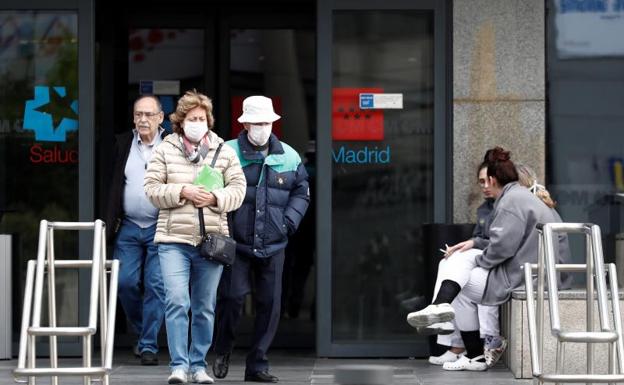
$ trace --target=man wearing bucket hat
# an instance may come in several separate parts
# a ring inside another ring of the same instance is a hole
[[[224,270],[220,283],[216,311],[217,318],[215,342],[216,359],[213,364],[213,372],[217,378],[225,378],[228,372],[230,356],[233,347],[236,328],[240,319],[244,297],[253,289],[256,313],[252,346],[246,358],[245,381],[262,382],[278,382],[278,378],[270,374],[267,353],[278,326],[280,314],[282,276],[285,250],[289,236],[295,232],[307,209],[309,202],[309,189],[306,171],[297,152],[272,134],[272,123],[281,117],[274,112],[271,99],[263,96],[250,96],[243,101],[243,114],[237,119],[245,128],[236,139],[227,142],[237,153],[247,181],[246,195],[242,206],[230,216],[234,238],[237,242],[237,258],[231,269]]]

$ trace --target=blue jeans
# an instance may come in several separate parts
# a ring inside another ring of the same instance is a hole
[[[190,245],[175,243],[158,244],[159,254],[165,289],[165,316],[168,344],[171,359],[170,368],[194,372],[206,368],[205,358],[212,341],[217,288],[223,269],[222,265],[205,260],[200,256],[198,248]],[[192,311],[191,328],[191,340],[190,349],[188,342],[189,321],[188,311]]]
[[[118,296],[128,320],[129,325],[139,337],[138,348],[140,352],[149,351],[154,353],[158,352],[157,337],[163,321],[164,313],[164,301],[165,297],[157,245],[153,243],[156,228],[156,224],[147,228],[142,228],[130,221],[124,220],[117,235],[113,257],[120,261]],[[141,284],[144,284],[144,294],[141,293]]]

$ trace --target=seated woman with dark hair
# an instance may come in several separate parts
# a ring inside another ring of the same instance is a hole
[[[477,305],[499,305],[507,301],[511,296],[512,291],[523,285],[523,275],[521,267],[525,262],[535,263],[537,259],[538,245],[538,234],[535,225],[542,223],[560,222],[551,209],[525,187],[518,183],[518,174],[515,166],[511,160],[509,152],[497,146],[486,153],[488,183],[495,200],[489,231],[489,243],[483,251],[472,258],[466,257],[444,270],[439,271],[440,288],[433,303],[420,311],[410,313],[407,317],[408,322],[412,327],[421,328],[440,322],[446,322],[454,319],[460,331],[466,350],[466,355],[456,361],[443,364],[446,370],[487,370],[487,365],[483,353],[483,345],[480,339]],[[563,236],[558,246],[560,256],[568,253],[567,238]]]

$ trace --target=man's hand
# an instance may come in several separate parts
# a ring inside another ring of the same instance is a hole
[[[444,254],[444,258],[447,258],[457,251],[461,251],[461,252],[474,248],[474,241],[471,239],[459,243],[450,247],[446,248],[446,253]]]
[[[192,185],[184,186],[181,192],[181,197],[190,201],[194,204],[195,207],[199,207],[216,206],[217,202],[216,198],[213,193],[208,192],[201,186]]]

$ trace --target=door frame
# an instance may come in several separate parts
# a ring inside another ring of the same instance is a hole
[[[434,172],[434,184],[433,189],[435,222],[444,222],[450,219],[452,203],[451,186],[452,164],[449,156],[452,152],[452,129],[450,109],[452,93],[449,88],[453,84],[450,80],[451,56],[448,51],[450,35],[450,2],[431,0],[386,0],[382,2],[375,0],[317,0],[317,151],[324,156],[317,156],[317,165],[318,175],[325,175],[325,180],[332,181],[331,97],[332,93],[332,40],[333,32],[332,21],[333,11],[342,10],[362,11],[367,10],[428,10],[434,13]],[[416,338],[406,341],[354,342],[356,343],[336,342],[332,339],[332,183],[317,183],[317,198],[317,342],[317,355],[324,357],[407,357],[424,356],[428,354],[428,340],[424,338]]]
[[[78,200],[78,221],[89,222],[94,221],[95,128],[95,102],[94,98],[95,90],[95,31],[94,0],[3,0],[0,11],[77,11],[78,25],[78,45],[79,127]],[[90,272],[85,269],[79,269],[79,323],[84,326],[88,323]],[[86,231],[79,231],[78,236],[79,244],[78,251],[81,259],[87,259],[92,254],[93,242],[93,235]],[[58,351],[60,356],[74,356],[82,354],[82,343],[59,340],[58,345]],[[41,355],[49,351],[47,347],[48,342],[42,339],[38,348]],[[13,342],[13,353],[17,353],[18,343]]]

